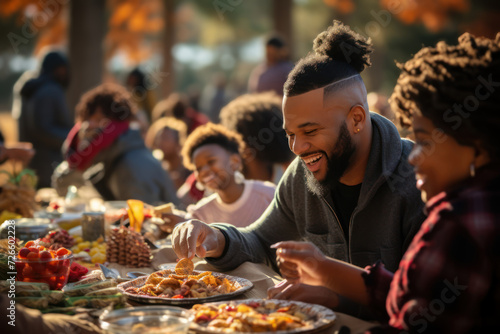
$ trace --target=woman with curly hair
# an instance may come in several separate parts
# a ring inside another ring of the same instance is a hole
[[[131,121],[135,119],[136,107],[131,101],[130,95],[123,87],[112,84],[103,84],[85,93],[76,108],[77,121],[67,137],[63,146],[65,161],[58,166],[52,178],[54,187],[64,196],[68,185],[82,185],[89,180],[104,200],[118,200],[137,199],[153,204],[172,202],[176,205],[178,201],[172,181],[168,175],[146,147],[139,131],[131,126]]]
[[[303,243],[286,242],[275,244],[285,277],[310,284],[325,286],[338,293],[363,304],[372,306],[386,325],[373,332],[460,333],[487,333],[498,332],[498,319],[500,315],[500,212],[498,208],[500,197],[500,119],[498,110],[500,103],[500,34],[493,40],[465,34],[459,38],[459,45],[448,45],[441,41],[436,47],[425,47],[401,67],[402,71],[391,99],[392,107],[399,112],[401,121],[412,126],[416,142],[409,159],[416,172],[416,185],[425,201],[428,217],[413,240],[394,274],[385,269],[381,262],[364,269],[325,257],[314,245]]]

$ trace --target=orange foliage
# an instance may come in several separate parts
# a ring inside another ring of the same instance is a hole
[[[484,36],[490,38],[495,38],[500,29],[499,13],[495,11],[486,13],[466,27],[467,31],[477,36]]]
[[[333,7],[339,10],[339,12],[343,14],[347,14],[353,12],[355,8],[355,6],[353,2],[353,0],[323,0],[325,4],[326,4],[331,7]]]
[[[106,58],[113,56],[118,50],[124,50],[132,60],[138,61],[150,55],[153,43],[148,47],[145,43],[150,35],[158,33],[163,29],[163,8],[161,0],[108,0],[108,6],[112,14],[109,20],[109,29],[106,38]],[[26,23],[28,17],[34,17],[38,15],[45,15],[48,19],[39,24],[33,21],[38,32],[38,38],[35,50],[35,54],[45,46],[50,45],[61,44],[67,40],[68,12],[67,5],[59,5],[59,2],[53,2],[59,6],[44,8],[44,2],[37,0],[0,0],[0,17],[6,17],[17,15],[17,21],[20,26]]]
[[[106,54],[107,59],[119,50],[124,50],[133,61],[138,61],[149,56],[151,52],[151,48],[144,45],[148,35],[152,35],[160,32],[163,27],[163,16],[162,18],[163,7],[160,0],[109,0],[108,4],[111,10],[112,14],[109,21],[109,31],[106,40],[107,49]]]
[[[447,22],[450,13],[455,12],[466,12],[469,8],[469,0],[384,0],[380,0],[382,6],[398,17],[403,22],[406,24],[414,24],[421,21],[430,31],[439,31]]]
[[[67,10],[66,6],[61,5],[57,2],[53,2],[48,6],[44,6],[44,2],[37,0],[3,0],[0,4],[0,17],[8,17],[14,15],[18,15],[16,22],[20,25],[29,25],[29,32],[36,32],[38,36],[38,40],[34,52],[36,55],[44,46],[51,45],[58,45],[62,44],[66,41],[67,21]],[[22,31],[14,32],[24,38]]]

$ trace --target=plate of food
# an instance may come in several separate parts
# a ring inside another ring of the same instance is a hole
[[[310,333],[322,330],[334,324],[336,316],[333,311],[323,306],[295,301],[264,299],[239,300],[207,303],[193,305],[192,310],[195,316],[190,329],[198,333],[209,334],[234,333],[288,333]]]
[[[193,270],[193,263],[187,259],[180,260],[175,268],[161,270],[153,273],[147,276],[143,276],[130,281],[119,284],[118,289],[130,299],[139,302],[149,304],[189,305],[225,299],[230,299],[251,289],[253,285],[249,280],[242,278],[215,272],[205,271],[197,271]]]

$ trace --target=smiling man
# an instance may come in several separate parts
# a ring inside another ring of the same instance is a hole
[[[407,160],[413,144],[400,138],[396,128],[389,120],[368,111],[366,88],[360,74],[370,63],[371,44],[336,20],[333,25],[315,39],[314,52],[298,62],[284,86],[285,97],[283,103],[284,125],[290,148],[297,156],[287,170],[277,188],[274,200],[260,218],[246,229],[238,229],[222,224],[207,225],[197,221],[186,222],[175,229],[173,235],[173,247],[179,257],[209,257],[208,262],[223,270],[232,269],[245,261],[262,262],[275,266],[275,253],[269,246],[281,240],[310,240],[326,255],[363,267],[380,260],[392,271],[396,270],[402,256],[424,219],[420,195],[415,186],[415,176]],[[336,307],[340,301],[326,288],[293,284],[293,279],[269,291],[269,297],[301,300]]]

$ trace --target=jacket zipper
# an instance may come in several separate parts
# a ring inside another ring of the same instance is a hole
[[[357,207],[355,207],[352,214],[351,215],[349,223],[349,239],[350,239],[352,231],[352,223],[354,215],[355,212]],[[349,263],[351,263],[351,249],[350,244],[349,242],[348,253]]]
[[[345,243],[345,245],[347,245],[347,241],[345,237],[345,234],[338,218],[334,209],[333,208],[323,196],[322,198],[323,200],[328,206],[334,215],[339,226],[342,232],[342,237]],[[351,260],[350,247],[347,247],[348,263],[351,263]],[[351,216],[351,220],[349,224],[349,228],[352,220],[352,214]]]

